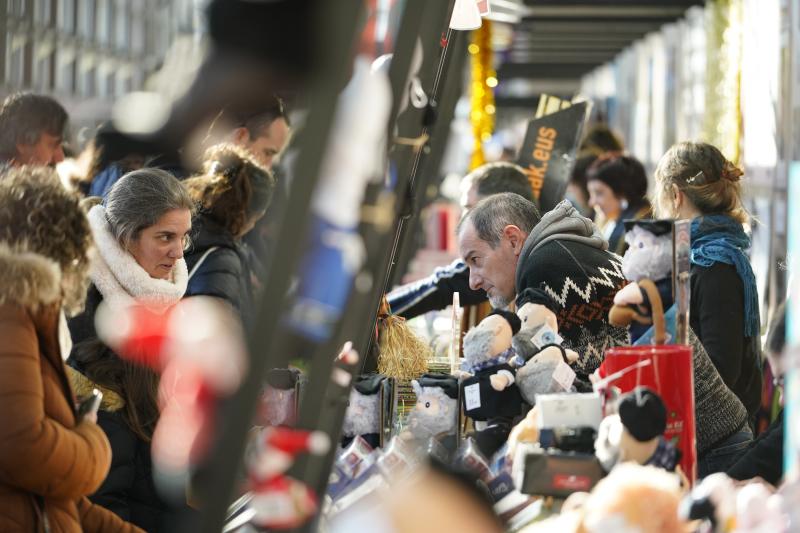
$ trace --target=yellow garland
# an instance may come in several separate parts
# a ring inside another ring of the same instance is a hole
[[[483,19],[481,28],[472,31],[471,42],[468,48],[471,64],[471,105],[470,118],[474,139],[474,145],[470,163],[470,170],[476,168],[485,162],[483,143],[490,139],[494,129],[495,113],[495,106],[493,89],[497,84],[496,73],[493,68],[492,29],[491,20]]]
[[[735,163],[739,162],[741,154],[740,147],[742,133],[741,114],[741,79],[744,0],[715,0],[707,4],[708,22],[706,27],[707,53],[706,109],[704,115],[704,139],[718,147],[726,157]]]

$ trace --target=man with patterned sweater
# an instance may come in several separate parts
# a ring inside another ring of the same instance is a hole
[[[607,243],[597,232],[591,220],[581,216],[567,200],[541,217],[533,203],[513,193],[503,193],[491,196],[479,202],[461,221],[457,230],[460,254],[470,270],[469,285],[472,290],[484,289],[493,307],[502,309],[515,301],[518,308],[527,302],[526,289],[541,288],[558,304],[559,334],[564,338],[563,345],[578,352],[580,356],[574,367],[579,376],[585,378],[600,366],[607,348],[629,344],[628,330],[611,326],[607,319],[614,295],[626,282],[621,270],[621,258],[607,250]]]

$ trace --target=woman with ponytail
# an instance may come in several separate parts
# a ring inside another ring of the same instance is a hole
[[[725,158],[717,148],[705,143],[684,142],[673,146],[661,159],[656,170],[656,211],[659,216],[692,220],[691,233],[691,291],[690,324],[710,356],[725,383],[739,398],[746,408],[752,424],[759,406],[762,382],[761,363],[759,302],[755,277],[747,255],[751,240],[743,228],[749,217],[741,202],[741,179],[743,172]]]
[[[250,153],[234,145],[222,144],[209,148],[204,161],[204,173],[183,182],[198,205],[199,211],[192,225],[195,229],[192,248],[186,256],[189,278],[186,296],[204,295],[218,297],[227,301],[239,312],[244,324],[248,325],[254,317],[254,288],[248,253],[241,239],[265,213],[274,191],[275,181],[270,171],[259,165]]]

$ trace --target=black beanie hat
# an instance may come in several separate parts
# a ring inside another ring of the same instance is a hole
[[[623,221],[623,223],[626,232],[630,232],[633,227],[640,227],[656,236],[664,235],[672,232],[673,228],[673,222],[670,220],[659,219],[655,220],[643,219],[627,219]]]
[[[666,408],[661,398],[649,388],[639,387],[625,395],[620,399],[618,410],[621,421],[630,434],[640,442],[648,441],[663,434],[666,428],[667,416]]]
[[[518,296],[516,302],[517,308],[521,308],[526,303],[531,303],[545,306],[554,313],[558,313],[559,309],[555,301],[541,288],[525,288]]]
[[[366,395],[375,395],[380,389],[382,381],[385,379],[385,375],[374,373],[372,374],[364,374],[357,377],[354,383],[354,387],[359,394]]]
[[[437,387],[442,388],[445,394],[452,399],[458,399],[458,389],[459,387],[457,378],[448,374],[434,373],[426,373],[416,380],[422,388]]]
[[[512,335],[516,335],[521,328],[521,319],[514,313],[506,310],[500,309],[494,309],[489,316],[494,315],[498,315],[504,318],[509,324],[512,330]]]
[[[268,384],[272,387],[276,389],[286,390],[294,388],[301,374],[299,370],[292,368],[275,368],[268,371],[266,379]]]

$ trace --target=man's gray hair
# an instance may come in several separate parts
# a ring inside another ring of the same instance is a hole
[[[512,193],[499,193],[488,197],[480,201],[466,214],[457,227],[458,235],[466,221],[470,221],[475,229],[477,234],[480,239],[487,242],[493,248],[498,245],[504,228],[509,225],[514,225],[527,235],[541,219],[539,212],[535,205],[518,194]]]
[[[128,248],[130,244],[138,239],[141,231],[154,225],[166,213],[175,209],[188,209],[194,214],[195,203],[181,182],[171,174],[163,170],[151,168],[146,168],[127,173],[115,183],[109,192],[105,201],[105,214],[113,235],[123,248]]]
[[[0,160],[10,160],[17,156],[17,144],[32,145],[38,143],[42,132],[61,138],[65,133],[66,126],[68,121],[68,114],[61,104],[49,96],[27,92],[19,92],[9,95],[0,105]]]

